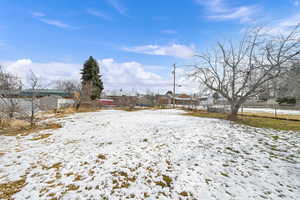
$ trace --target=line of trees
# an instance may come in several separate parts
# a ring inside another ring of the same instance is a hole
[[[25,117],[28,117],[30,122],[31,126],[34,126],[36,121],[36,115],[39,109],[38,96],[38,90],[44,88],[41,84],[41,80],[33,71],[29,71],[27,79],[27,89],[29,89],[32,95],[28,98],[22,99],[27,101],[30,107],[25,109],[22,101],[20,98],[17,98],[19,93],[23,87],[23,84],[20,78],[12,74],[7,72],[0,65],[0,120],[3,118]],[[93,57],[89,57],[89,58],[84,64],[81,74],[82,74],[81,81],[71,80],[60,80],[56,82],[55,87],[56,89],[63,90],[66,92],[71,93],[78,92],[79,105],[80,105],[80,99],[93,100],[100,97],[100,95],[103,90],[103,84],[100,73],[99,65]]]
[[[22,87],[22,81],[16,76],[7,72],[6,73],[1,65],[0,67],[0,89],[2,94],[0,95],[1,107],[1,113],[6,113],[6,114],[9,118],[13,118],[15,114],[16,113],[21,111],[21,107],[16,99],[12,98],[7,98],[7,94],[12,93],[21,89]]]
[[[3,69],[0,65],[0,88],[1,92],[0,97],[1,102],[0,104],[1,120],[4,118],[14,118],[18,113],[18,117],[28,117],[32,128],[35,124],[35,117],[38,110],[38,106],[36,94],[36,90],[40,88],[40,82],[37,76],[31,71],[28,76],[29,86],[32,92],[32,96],[26,100],[30,106],[30,110],[26,110],[22,105],[21,99],[17,98],[18,92],[22,89],[23,85],[21,79],[14,75],[3,70]]]

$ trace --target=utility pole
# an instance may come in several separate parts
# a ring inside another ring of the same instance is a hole
[[[175,91],[175,87],[176,83],[175,85],[176,77],[176,73],[175,75],[176,71],[176,64],[173,64],[173,73],[172,71],[173,75],[173,108],[175,108],[175,93],[176,95]]]

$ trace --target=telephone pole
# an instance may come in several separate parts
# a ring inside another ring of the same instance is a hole
[[[176,95],[175,90],[176,81],[175,83],[176,79],[176,64],[173,64],[173,73],[172,71],[173,75],[173,108],[175,108],[175,93]]]

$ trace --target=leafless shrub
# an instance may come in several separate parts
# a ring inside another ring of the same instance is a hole
[[[1,115],[4,117],[14,118],[15,114],[22,111],[19,100],[15,98],[15,94],[20,90],[22,86],[22,82],[21,81],[18,77],[4,71],[0,65],[0,88],[1,92],[0,97],[0,108],[1,108],[0,112],[4,114]]]

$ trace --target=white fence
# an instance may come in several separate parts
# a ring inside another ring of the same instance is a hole
[[[22,117],[29,116],[31,112],[32,108],[32,103],[30,98],[3,98],[1,99],[0,100],[0,117],[7,117],[9,108],[10,107],[12,101],[16,107],[16,111],[13,115],[17,117]],[[45,101],[41,99],[35,99],[34,101],[34,105],[35,113],[39,112],[40,111],[45,111],[51,109],[59,109],[65,107],[70,106],[74,104],[74,100],[72,99],[66,99],[62,98],[54,99],[49,98],[50,101]]]

